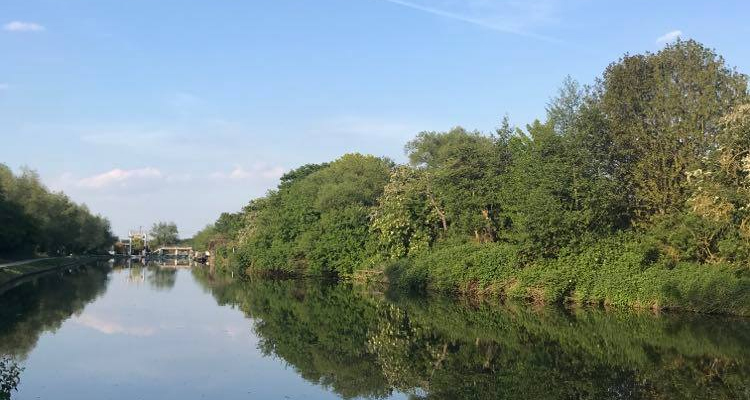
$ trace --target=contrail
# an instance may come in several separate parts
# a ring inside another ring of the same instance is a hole
[[[562,43],[560,40],[546,36],[523,31],[504,25],[492,23],[478,19],[472,18],[459,14],[431,7],[418,4],[404,0],[381,0],[394,4],[420,11],[443,17],[464,22],[492,30],[536,39],[553,43]]]

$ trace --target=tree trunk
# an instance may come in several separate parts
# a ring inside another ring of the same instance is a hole
[[[436,202],[432,194],[429,194],[429,199],[432,205],[438,214],[441,220],[442,224],[443,231],[446,232],[448,228],[445,213],[441,211]]]

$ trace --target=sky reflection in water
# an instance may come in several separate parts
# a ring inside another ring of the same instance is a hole
[[[469,304],[445,298],[375,293],[343,285],[331,285],[313,281],[269,281],[235,282],[198,268],[192,270],[151,267],[113,268],[105,266],[43,277],[0,294],[0,354],[14,355],[25,369],[15,399],[194,399],[211,398],[234,399],[309,399],[369,397],[386,398],[577,398],[749,398],[750,323],[746,320],[690,315],[664,315],[659,317],[641,313],[609,313],[593,310],[572,312],[516,306],[503,307]]]

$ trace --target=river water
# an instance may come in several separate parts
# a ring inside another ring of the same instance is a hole
[[[22,367],[14,399],[330,399],[342,398],[541,399],[750,399],[750,321],[739,318],[544,308],[530,306],[477,304],[441,297],[395,293],[309,280],[280,281],[256,280],[241,282],[215,275],[205,267],[178,269],[160,266],[114,265],[110,263],[39,277],[0,294],[0,356],[13,358],[4,368]],[[0,371],[0,379],[8,379],[8,371]]]

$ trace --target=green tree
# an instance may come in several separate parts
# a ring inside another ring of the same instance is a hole
[[[741,105],[720,120],[720,131],[718,137],[719,146],[706,157],[702,167],[687,173],[691,194],[687,201],[688,211],[662,218],[652,233],[656,235],[666,247],[666,253],[676,261],[684,259],[703,262],[741,261],[750,259],[750,105]]]
[[[329,164],[313,166],[308,165],[287,173],[276,191],[271,191],[265,199],[253,202],[243,210],[243,225],[240,241],[241,248],[240,261],[258,271],[272,271],[326,273],[349,273],[360,266],[374,250],[370,250],[369,214],[386,183],[392,164],[389,160],[357,154],[348,154]]]
[[[501,217],[502,208],[499,202],[498,188],[502,186],[501,178],[507,167],[510,160],[505,136],[487,136],[477,132],[469,132],[460,127],[447,132],[423,132],[405,146],[412,166],[425,170],[427,191],[435,197],[430,200],[447,231],[449,227],[452,234],[471,235],[478,241],[496,241],[497,231],[504,226]]]
[[[156,247],[164,245],[174,244],[179,241],[179,235],[177,225],[173,222],[157,222],[159,223],[154,223],[148,235],[151,237],[150,244],[152,247]]]
[[[716,138],[719,128],[719,119],[747,99],[747,77],[727,67],[720,56],[695,41],[676,41],[655,54],[627,55],[607,68],[599,85],[599,103],[615,146],[620,168],[620,190],[627,191],[632,209],[639,220],[649,219],[652,215],[664,215],[682,208],[689,195],[686,172],[699,167],[702,158],[717,146]]]
[[[563,83],[556,96],[549,101],[546,108],[548,121],[552,123],[555,132],[561,135],[568,134],[574,129],[578,122],[577,120],[585,101],[585,92],[578,82],[574,80],[571,76],[567,76],[563,81]]]
[[[387,257],[392,259],[404,257],[408,254],[427,250],[441,232],[447,230],[447,224],[444,213],[437,204],[434,193],[429,188],[427,175],[425,171],[404,166],[400,166],[393,170],[382,195],[373,211],[371,229],[376,234],[379,245]]]
[[[21,206],[7,199],[2,186],[0,186],[0,226],[3,226],[0,230],[0,254],[9,254],[14,253],[26,254],[31,253],[34,249],[36,241],[38,235],[36,222],[32,218],[25,214]]]
[[[0,210],[0,217],[3,221],[3,228],[0,234],[0,254],[30,255],[36,253],[51,255],[60,255],[72,253],[86,253],[101,252],[107,249],[114,241],[108,221],[102,217],[94,214],[84,205],[77,204],[69,199],[65,194],[50,192],[41,182],[37,173],[27,168],[22,168],[20,174],[16,175],[5,165],[0,164]]]

